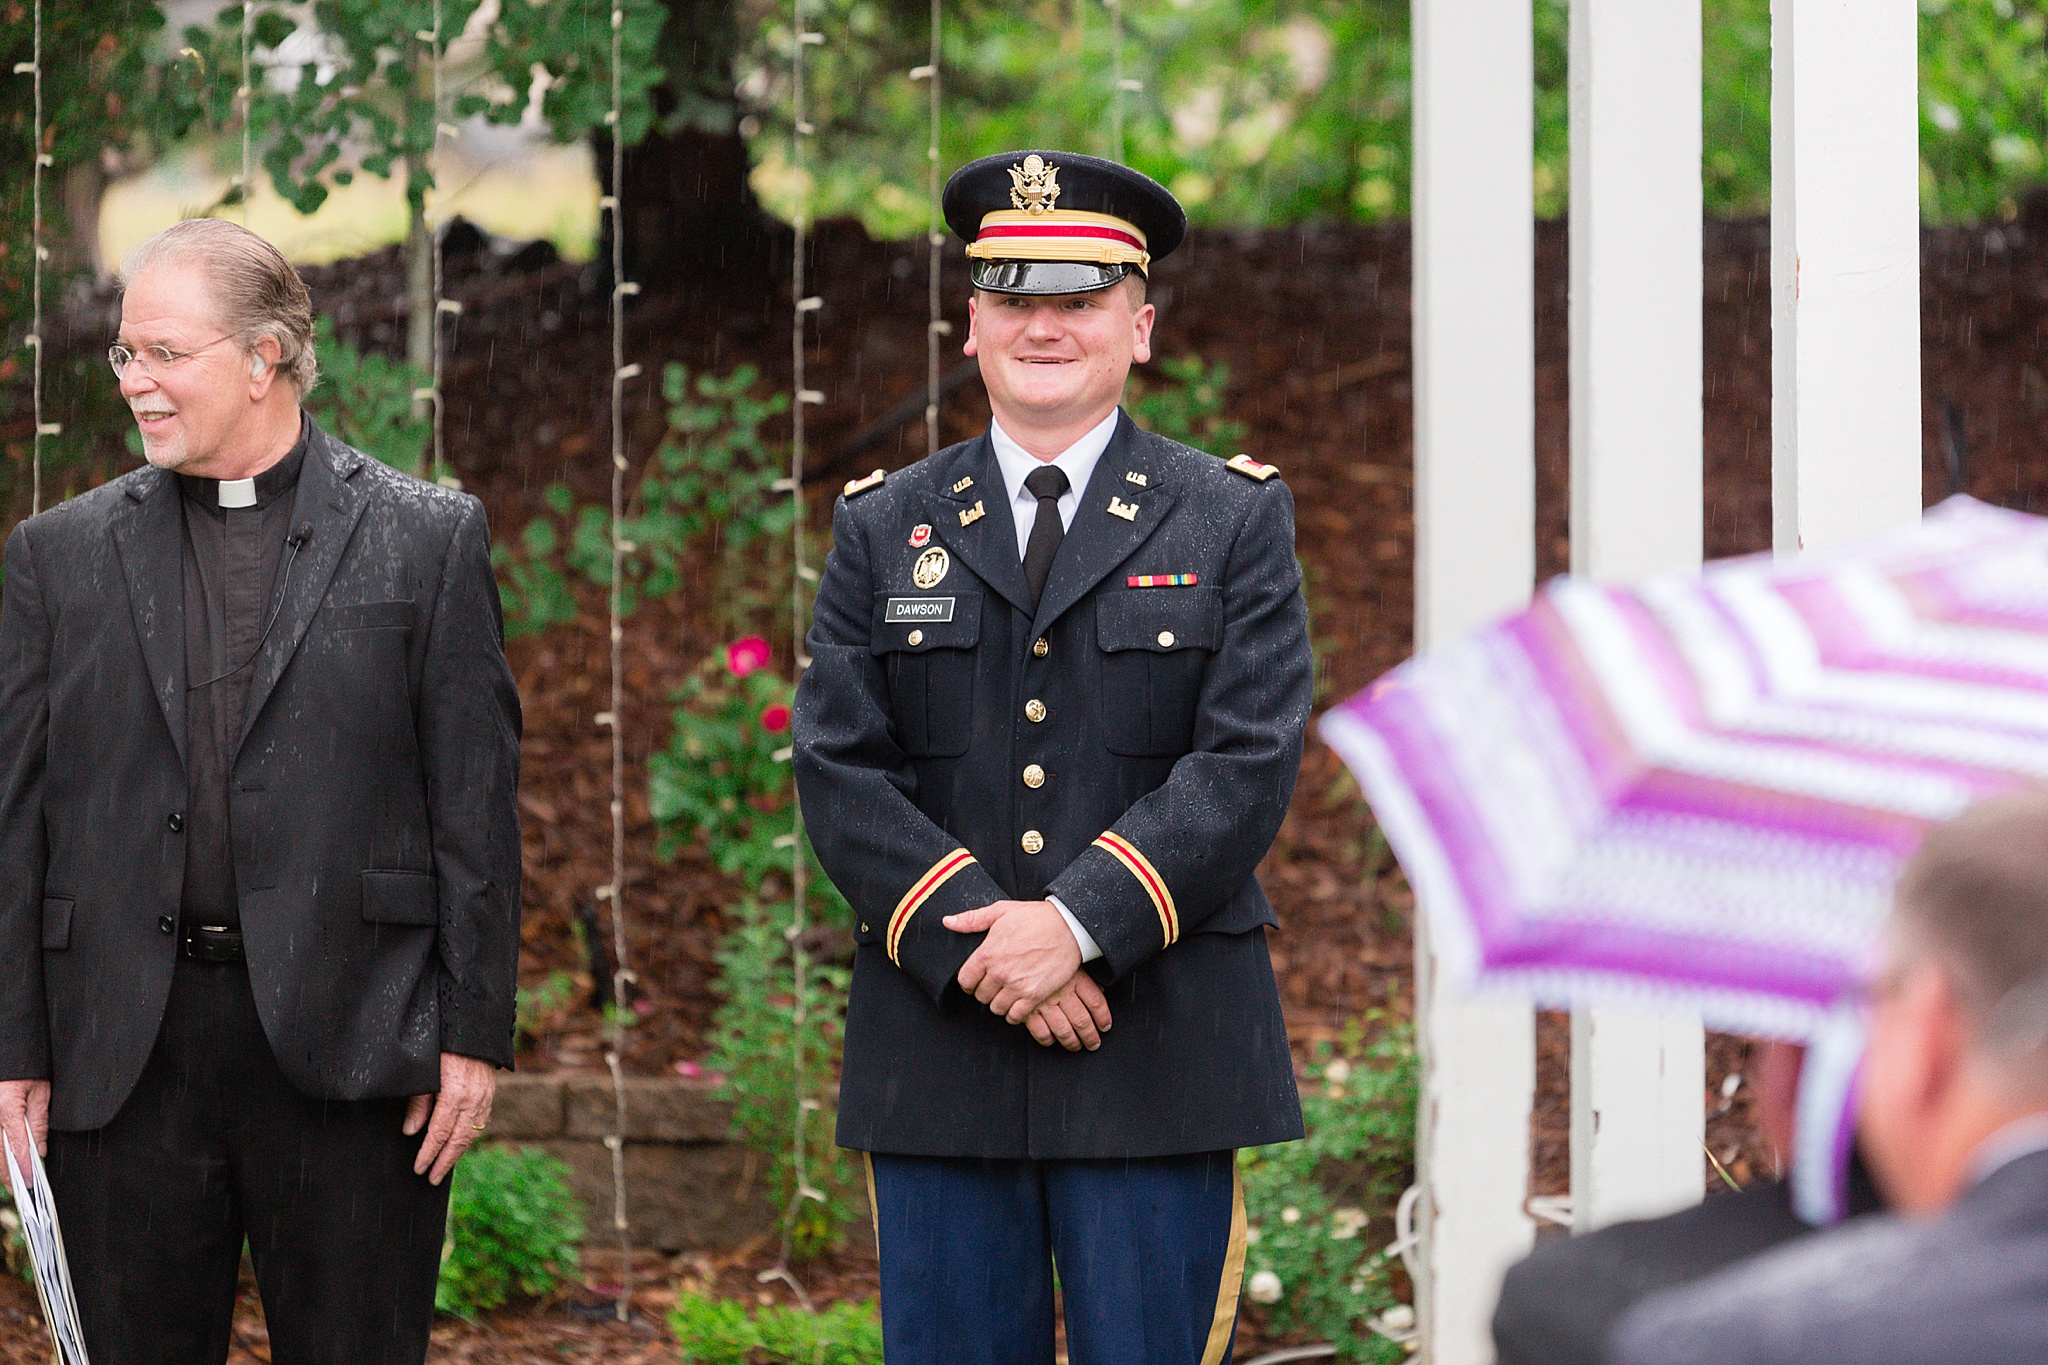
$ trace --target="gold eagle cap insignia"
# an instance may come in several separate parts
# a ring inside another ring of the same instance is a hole
[[[1035,153],[1027,156],[1021,165],[1014,165],[1008,169],[1013,181],[1010,196],[1014,209],[1035,214],[1042,214],[1052,209],[1061,191],[1057,178],[1057,169]]]

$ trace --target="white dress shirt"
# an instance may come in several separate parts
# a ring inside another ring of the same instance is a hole
[[[1051,461],[1043,461],[1023,448],[992,418],[991,442],[1011,504],[1017,535],[1018,552],[1021,562],[1038,513],[1039,501],[1024,485],[1029,474],[1047,462],[1057,466],[1067,475],[1069,488],[1057,501],[1063,529],[1069,529],[1094,469],[1116,429],[1119,412],[1113,409],[1104,419]],[[1059,897],[1047,895],[1047,899],[1061,915],[1076,940],[1084,963],[1102,957],[1101,948]]]
[[[1021,562],[1037,515],[1038,500],[1024,485],[1029,474],[1047,462],[1059,467],[1068,477],[1068,491],[1057,500],[1063,529],[1069,529],[1095,466],[1114,433],[1119,413],[1114,411],[1053,460],[1044,462],[1020,446],[995,420],[991,424],[991,441],[1012,507]]]

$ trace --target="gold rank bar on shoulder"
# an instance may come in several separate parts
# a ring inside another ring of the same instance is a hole
[[[1279,473],[1277,467],[1269,464],[1263,464],[1240,452],[1225,462],[1228,468],[1255,481],[1263,483]]]
[[[848,481],[843,488],[843,497],[851,498],[881,485],[886,480],[886,471],[877,467],[868,476]]]

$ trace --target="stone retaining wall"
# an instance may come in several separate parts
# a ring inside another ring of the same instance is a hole
[[[762,1158],[730,1139],[731,1104],[715,1098],[706,1084],[678,1078],[629,1078],[626,1082],[625,1171],[632,1239],[638,1247],[666,1250],[729,1250],[770,1231],[774,1220],[761,1177]],[[614,1202],[613,1164],[604,1140],[616,1121],[616,1100],[609,1079],[599,1074],[501,1073],[488,1138],[508,1145],[541,1147],[566,1162],[572,1189],[584,1209],[587,1242],[600,1245],[610,1240]]]

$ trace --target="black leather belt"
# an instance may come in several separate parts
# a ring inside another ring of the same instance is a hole
[[[186,926],[181,929],[180,954],[184,958],[207,963],[232,963],[245,961],[242,935],[239,930],[205,926]]]

